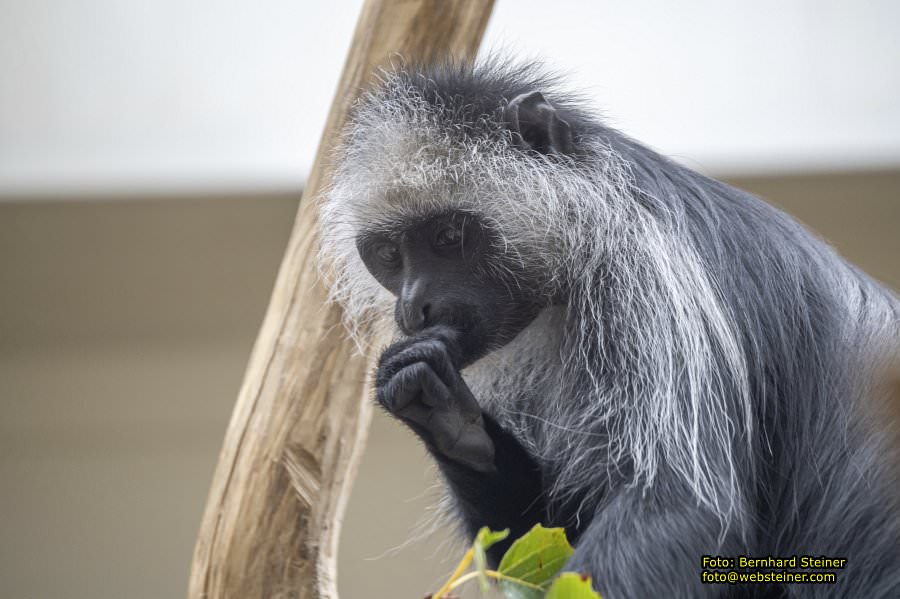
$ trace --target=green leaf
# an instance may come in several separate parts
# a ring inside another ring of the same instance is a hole
[[[501,531],[492,531],[487,527],[482,527],[477,534],[474,543],[481,546],[485,550],[489,549],[494,544],[507,538],[510,532],[508,528]]]
[[[501,560],[498,571],[502,576],[500,583],[501,589],[509,599],[537,599],[541,598],[555,575],[559,572],[574,551],[566,538],[564,528],[545,528],[538,524],[527,533],[515,541]]]
[[[487,527],[482,527],[477,534],[473,544],[473,555],[482,593],[487,593],[489,589],[489,581],[485,572],[487,569],[486,550],[496,543],[508,537],[510,531],[507,529],[498,532],[492,531]]]
[[[600,595],[592,588],[590,577],[570,572],[567,572],[560,575],[554,582],[546,595],[545,599],[602,599]]]

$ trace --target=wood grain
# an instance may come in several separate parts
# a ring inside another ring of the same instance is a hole
[[[398,57],[419,61],[437,60],[449,55],[468,60],[474,58],[492,8],[493,0],[368,0],[364,6],[272,295],[232,414],[210,490],[195,549],[188,591],[188,598],[336,598],[336,558],[340,523],[367,431],[371,403],[364,392],[368,360],[356,354],[342,330],[340,308],[329,304],[315,265],[318,238],[315,200],[332,172],[329,158],[346,119],[349,106],[377,68]]]

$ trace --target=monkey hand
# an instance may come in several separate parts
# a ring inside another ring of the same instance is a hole
[[[449,327],[435,326],[394,344],[385,350],[380,359],[376,376],[376,398],[383,407],[410,426],[437,454],[481,472],[494,470],[494,445],[484,426],[481,409],[461,375],[457,366],[459,360],[458,333]]]

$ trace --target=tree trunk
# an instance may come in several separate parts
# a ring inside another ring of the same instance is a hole
[[[315,262],[318,243],[315,199],[332,171],[327,159],[345,122],[348,108],[375,68],[386,64],[395,56],[424,61],[450,56],[473,60],[494,0],[368,0],[364,5],[347,60],[259,335],[256,341],[223,444],[195,548],[188,598],[336,598],[336,557],[340,523],[368,427],[371,403],[362,390],[367,376],[367,358],[357,355],[343,332],[339,307],[326,304],[326,292],[318,279]]]

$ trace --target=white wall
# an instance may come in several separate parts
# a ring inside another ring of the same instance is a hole
[[[0,0],[0,193],[60,191],[273,188],[298,188],[308,171],[361,1],[273,0]],[[576,86],[589,92],[612,124],[698,168],[718,173],[900,166],[900,3],[893,1],[762,0],[755,2],[708,0],[579,1],[498,0],[484,46],[542,58],[569,71]]]

